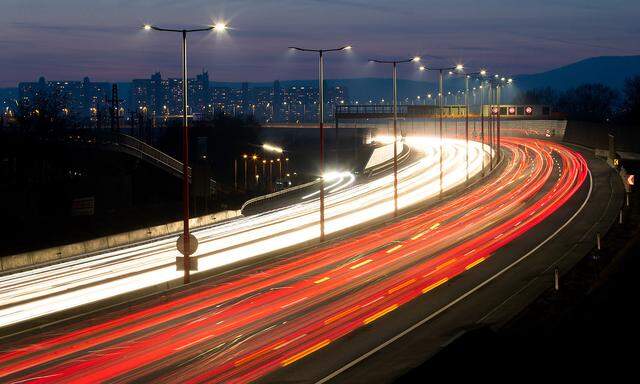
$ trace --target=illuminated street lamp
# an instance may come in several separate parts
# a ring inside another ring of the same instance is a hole
[[[226,24],[219,22],[214,25],[203,28],[191,29],[171,29],[163,28],[148,24],[143,26],[145,31],[155,30],[153,31],[180,33],[182,36],[182,87],[183,109],[183,244],[184,256],[183,260],[184,278],[184,284],[190,283],[190,271],[191,267],[189,255],[190,255],[189,208],[189,151],[188,141],[189,142],[187,106],[188,99],[187,68],[187,33],[210,31],[214,30],[218,32],[222,32],[227,29]]]
[[[477,72],[473,72],[464,74],[465,85],[464,98],[466,111],[465,116],[465,132],[466,150],[467,152],[465,157],[467,169],[466,170],[466,181],[469,177],[469,153],[468,155],[469,147],[469,79],[474,78],[483,78],[487,75],[487,71],[483,69]],[[481,137],[483,137],[483,120],[481,116]],[[483,162],[484,160],[484,154],[483,156]]]
[[[464,66],[461,64],[459,64],[454,67],[434,68],[424,66],[420,66],[419,69],[421,71],[437,71],[439,74],[439,91],[438,96],[439,118],[439,125],[440,147],[440,195],[443,191],[443,163],[444,159],[443,154],[443,98],[444,94],[443,83],[443,79],[444,71],[456,71],[460,72],[464,70]]]
[[[347,50],[351,50],[352,46],[348,45],[332,49],[310,49],[291,46],[288,48],[295,50],[305,52],[313,52],[318,54],[319,60],[319,118],[320,140],[320,175],[322,176],[324,172],[324,130],[323,128],[324,122],[324,59],[323,55],[327,52],[333,52]],[[320,242],[324,241],[325,234],[324,225],[325,227],[324,218],[324,188],[325,184],[324,179],[321,176],[320,195]]]
[[[267,144],[266,143],[262,145],[262,148],[267,151],[273,152],[281,154],[284,150],[281,148],[273,145]]]
[[[246,194],[247,186],[247,160],[248,156],[247,154],[243,154],[244,166],[244,186],[245,192]]]
[[[397,173],[398,169],[397,162],[397,140],[398,142],[397,133],[397,65],[403,63],[416,62],[420,62],[420,57],[416,56],[415,57],[402,60],[382,60],[372,59],[368,61],[381,64],[392,64],[392,76],[393,98],[393,161],[394,183],[394,217],[397,217],[398,211],[398,180]]]

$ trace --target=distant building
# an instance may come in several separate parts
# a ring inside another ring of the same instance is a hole
[[[106,98],[111,87],[111,83],[101,82],[91,82],[89,78],[85,77],[82,81],[46,81],[44,77],[40,77],[37,82],[23,82],[18,84],[19,100],[25,105],[34,105],[39,97],[54,93],[61,98],[66,113],[71,113],[82,118],[90,117],[95,113],[96,109],[104,106]]]
[[[176,78],[162,79],[160,72],[154,74],[148,79],[135,79],[132,81],[130,110],[146,110],[148,114],[157,116],[170,115],[179,115],[183,113],[183,99],[182,78]],[[189,112],[198,115],[204,114],[211,103],[211,90],[208,72],[204,71],[195,78],[187,79],[188,104]]]
[[[261,122],[277,122],[300,123],[317,121],[319,109],[318,101],[319,97],[317,85],[294,85],[284,88],[277,79],[271,87],[252,87],[245,81],[239,86],[213,87],[208,72],[204,71],[193,78],[188,79],[188,102],[189,112],[197,119],[219,113],[239,117],[250,116]],[[52,92],[59,94],[69,111],[81,117],[93,117],[101,110],[105,109],[111,96],[111,83],[92,82],[88,77],[80,81],[47,81],[42,77],[36,82],[19,83],[17,98],[28,105],[32,104],[39,96]],[[123,106],[122,116],[133,116],[134,113],[143,114],[151,118],[170,117],[177,117],[183,114],[183,99],[182,78],[163,78],[158,72],[145,79],[132,79],[129,94],[120,96],[128,101]],[[332,120],[336,106],[350,103],[348,89],[340,85],[325,88],[325,119]],[[8,107],[6,100],[3,105],[6,111]]]
[[[251,110],[251,114],[256,120],[264,122],[272,122],[274,114],[274,93],[272,87],[255,87],[251,89],[251,100],[250,106]]]
[[[282,111],[283,103],[283,96],[281,86],[279,80],[275,80],[273,86],[273,90],[272,105],[273,103],[272,112],[272,121],[282,121],[283,119]]]

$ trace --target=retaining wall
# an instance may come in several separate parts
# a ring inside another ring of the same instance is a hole
[[[76,243],[59,246],[8,256],[0,257],[0,272],[15,271],[68,258],[95,253],[155,239],[162,236],[176,235],[182,231],[182,221],[169,223],[98,238]],[[240,216],[240,211],[233,211],[229,210],[190,219],[190,227],[195,229]]]

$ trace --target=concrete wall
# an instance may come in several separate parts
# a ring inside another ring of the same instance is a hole
[[[155,226],[103,237],[77,243],[70,244],[8,256],[0,257],[0,272],[13,271],[27,268],[67,258],[94,253],[142,242],[169,235],[176,235],[182,231],[182,221]],[[190,219],[190,228],[198,228],[240,216],[240,211],[223,211],[212,214]]]

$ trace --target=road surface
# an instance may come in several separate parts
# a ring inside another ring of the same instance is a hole
[[[309,355],[321,356],[321,351],[362,328],[385,324],[384,319],[417,298],[438,297],[440,287],[460,275],[471,275],[498,251],[535,227],[564,205],[583,185],[588,175],[586,161],[577,153],[556,143],[529,139],[505,138],[503,142],[504,161],[498,173],[477,188],[426,211],[371,232],[327,247],[268,264],[198,290],[165,298],[133,310],[95,318],[72,324],[16,342],[0,354],[0,377],[9,382],[28,379],[32,382],[162,381],[167,382],[245,382],[262,378],[281,369],[293,369]]]

